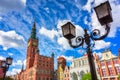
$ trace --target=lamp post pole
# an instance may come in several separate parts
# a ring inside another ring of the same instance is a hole
[[[103,34],[101,34],[100,30],[96,29],[94,29],[89,35],[86,29],[84,29],[84,36],[76,36],[75,30],[75,26],[70,22],[67,23],[60,27],[62,27],[63,36],[67,39],[69,43],[72,48],[77,48],[84,45],[85,42],[86,46],[87,44],[86,51],[88,55],[88,59],[90,67],[90,69],[92,80],[97,80],[96,68],[95,67],[94,58],[92,53],[92,49],[94,46],[94,44],[91,44],[91,41],[94,41],[101,40],[107,37],[108,34],[110,30],[110,26],[108,24],[113,21],[111,13],[111,9],[110,5],[108,1],[105,2],[94,8],[97,15],[98,20],[102,26],[100,27],[103,27],[104,25],[105,33]],[[73,37],[77,44],[75,45],[72,44],[73,39]]]
[[[94,62],[94,57],[93,56],[91,47],[90,42],[90,38],[89,34],[88,34],[86,29],[83,31],[85,32],[84,37],[85,42],[87,45],[87,51],[86,51],[88,55],[88,59],[90,67],[91,77],[92,75],[91,79],[92,77],[92,80],[97,80],[96,70]]]
[[[4,73],[3,80],[5,80],[5,78],[7,70],[5,67],[3,70]]]

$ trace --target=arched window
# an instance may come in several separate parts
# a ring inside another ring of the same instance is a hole
[[[76,73],[74,71],[73,76],[73,80],[78,80],[78,77]]]

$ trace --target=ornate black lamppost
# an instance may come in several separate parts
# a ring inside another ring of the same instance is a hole
[[[84,37],[80,36],[76,37],[75,32],[75,26],[70,22],[69,22],[62,26],[62,28],[63,36],[67,39],[69,43],[72,48],[76,48],[83,45],[85,43],[87,45],[86,50],[88,55],[88,59],[90,67],[90,69],[92,80],[97,80],[97,78],[95,66],[93,57],[92,50],[93,45],[91,43],[92,40],[101,40],[105,38],[108,34],[110,30],[110,26],[108,24],[113,21],[111,14],[111,9],[110,5],[108,1],[105,2],[94,8],[97,15],[98,20],[100,23],[105,29],[106,33],[103,35],[101,35],[100,30],[96,29],[94,29],[89,35],[86,29],[84,29]],[[76,41],[74,42],[78,43],[78,45],[74,45],[72,44],[72,40],[74,37]]]
[[[11,66],[13,58],[9,57],[7,57],[5,61],[1,61],[1,66],[3,69],[4,74],[3,79],[4,80],[5,80],[6,72],[8,71],[9,67],[10,64]]]

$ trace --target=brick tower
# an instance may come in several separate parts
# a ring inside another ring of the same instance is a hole
[[[26,62],[26,68],[27,69],[23,70],[23,67],[21,71],[17,76],[16,74],[16,80],[54,80],[54,73],[53,75],[54,71],[54,53],[51,54],[51,57],[45,56],[39,54],[38,43],[38,38],[36,38],[36,24],[34,21],[34,24],[33,24],[31,33],[30,37],[28,41],[27,51]]]
[[[36,23],[34,22],[32,29],[31,35],[28,41],[27,51],[27,55],[26,60],[27,58],[26,65],[26,69],[28,69],[32,67],[33,67],[35,56],[35,54],[39,52],[38,47],[38,39],[36,37]]]

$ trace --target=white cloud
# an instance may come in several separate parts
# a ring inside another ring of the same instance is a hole
[[[120,15],[119,17],[120,13],[120,10],[119,12],[120,8],[120,4],[118,5],[111,3],[112,10],[113,22],[112,21],[110,28],[111,26],[111,28],[110,32],[108,36],[111,37],[115,37],[116,33],[118,27],[120,27]]]
[[[24,70],[26,67],[26,59],[23,61],[24,65]]]
[[[17,60],[17,62],[13,62],[12,65],[13,66],[22,65],[24,63],[20,60]]]
[[[102,40],[98,40],[100,41],[95,41],[94,51],[95,50],[99,50],[102,49],[107,48],[112,44],[110,42],[106,42]]]
[[[89,11],[87,12],[91,12],[92,3],[91,5],[91,3],[95,0],[88,0],[88,1],[84,7],[83,5],[83,9]]]
[[[15,32],[16,31],[7,31],[9,32],[0,31],[0,45],[2,45],[4,50],[7,50],[9,48],[18,48],[24,45],[25,43],[25,41],[23,37]],[[22,44],[22,45],[21,46],[21,44]]]
[[[20,0],[22,1],[25,6],[26,4],[26,0]]]
[[[0,56],[0,60],[5,60],[6,58],[2,56]]]
[[[54,1],[54,3],[62,9],[66,9],[65,8],[64,4],[59,3],[58,1]]]
[[[2,19],[2,17],[0,17],[0,22]]]
[[[23,65],[24,69],[26,68],[26,58],[25,60],[21,61],[23,60],[17,60],[17,61],[12,63],[12,66],[21,66],[21,69]]]
[[[20,69],[12,68],[12,70],[11,71],[7,71],[7,75],[6,73],[7,76],[12,76],[20,72],[22,70]]]
[[[87,20],[87,16],[85,16],[84,20],[84,24],[88,24],[89,22]]]
[[[39,33],[44,35],[48,37],[52,40],[53,40],[55,36],[58,36],[58,32],[57,31],[52,29],[53,30],[47,30],[46,28],[42,27],[43,28],[39,29]]]
[[[48,14],[49,12],[50,14],[49,8],[47,7],[45,8],[44,8]]]
[[[0,0],[0,14],[8,12],[12,10],[19,10],[23,8],[26,4],[26,0],[12,0],[12,2],[9,0]]]
[[[12,53],[8,53],[9,56],[12,56],[14,54]]]
[[[70,44],[69,46],[68,40],[63,37],[58,38],[58,41],[57,41],[59,45],[60,45],[65,49],[71,49]]]

